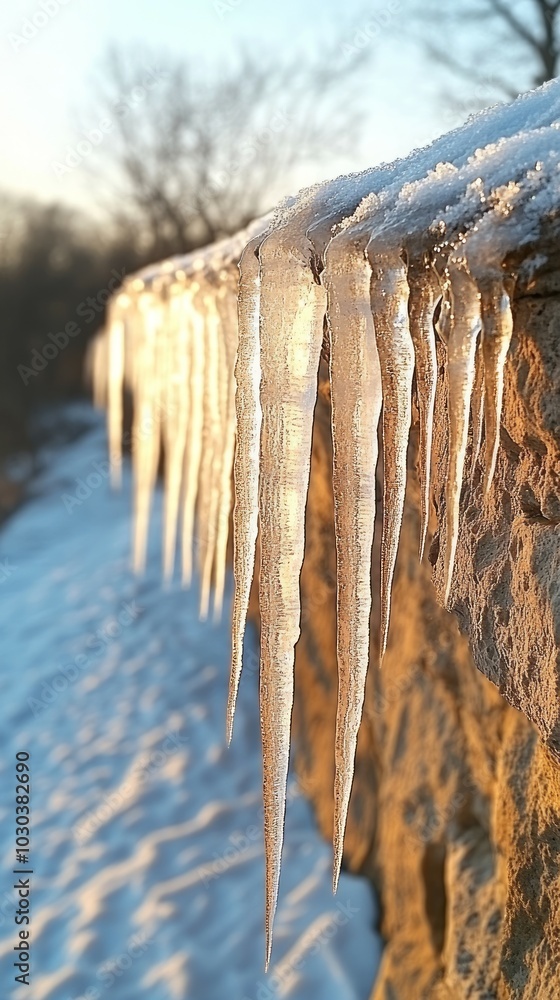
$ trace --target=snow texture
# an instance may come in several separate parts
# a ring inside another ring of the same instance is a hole
[[[378,916],[368,880],[345,874],[336,901],[330,888],[331,850],[318,833],[311,809],[293,777],[289,775],[288,864],[278,916],[275,956],[267,977],[263,971],[264,932],[260,905],[264,882],[256,640],[253,632],[246,637],[249,671],[240,690],[235,743],[228,752],[223,734],[230,627],[200,625],[195,591],[187,595],[176,581],[166,593],[161,589],[156,536],[165,512],[159,488],[154,493],[146,574],[138,579],[129,570],[130,465],[122,461],[123,493],[110,490],[106,439],[100,419],[89,407],[71,406],[63,412],[73,443],[43,451],[33,496],[5,523],[0,534],[0,558],[5,568],[0,613],[4,658],[0,702],[2,718],[0,833],[3,864],[0,921],[3,1000],[155,1000],[309,1000],[368,1000],[379,961],[382,942],[373,929]],[[15,909],[14,842],[15,752],[24,749],[31,753],[32,803],[31,989],[14,984]],[[224,594],[229,612],[233,586],[228,572]]]
[[[265,807],[267,959],[277,899],[283,836],[293,690],[294,648],[300,632],[299,578],[304,552],[304,527],[317,377],[326,322],[332,395],[333,471],[337,557],[337,636],[339,687],[336,740],[334,885],[338,878],[369,655],[370,572],[374,519],[378,421],[382,423],[384,488],[381,557],[380,657],[389,639],[391,589],[405,496],[408,440],[413,410],[413,383],[419,417],[419,473],[422,501],[420,557],[424,549],[430,506],[430,465],[436,380],[436,332],[447,351],[449,438],[446,502],[440,527],[444,541],[444,600],[451,599],[465,467],[471,422],[471,475],[485,432],[484,483],[490,489],[498,449],[504,366],[512,335],[511,301],[517,273],[535,256],[540,235],[551,228],[558,213],[560,186],[560,81],[554,81],[508,105],[489,109],[406,159],[305,189],[252,231],[241,264],[236,408],[238,440],[235,470],[233,659],[227,727],[231,735],[258,526],[260,540],[261,696]],[[219,352],[212,329],[219,296],[234,296],[229,265],[235,258],[235,241],[210,249],[196,261],[170,261],[141,276],[141,296],[159,297],[159,319],[176,282],[183,295],[203,283],[192,299],[205,331],[206,356],[203,402],[203,468],[186,463],[186,483],[199,477],[203,578],[202,612],[206,611],[211,563],[215,558],[215,520],[228,509],[223,487],[229,473],[231,430],[226,414],[231,384]],[[158,448],[149,447],[138,465],[135,564],[142,565],[149,491],[153,488]],[[149,345],[134,375],[135,407],[155,408],[159,365]],[[120,379],[123,369],[119,327],[100,348]],[[95,399],[108,398],[114,438],[115,390],[105,385],[96,383]],[[223,550],[216,560],[219,609]],[[150,341],[154,327],[145,318],[141,340]],[[236,332],[222,321],[220,344]],[[157,336],[163,342],[173,327],[165,320]],[[103,361],[93,358],[91,369],[103,372]]]

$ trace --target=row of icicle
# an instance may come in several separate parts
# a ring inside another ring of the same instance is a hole
[[[190,585],[196,566],[200,583],[200,618],[207,618],[212,588],[214,617],[220,618],[224,591],[227,548],[232,499],[232,469],[235,440],[235,386],[233,373],[237,346],[237,262],[247,236],[264,224],[256,224],[248,231],[203,250],[150,267],[128,278],[109,304],[106,328],[93,342],[89,365],[95,405],[106,406],[112,484],[120,486],[123,456],[123,407],[127,397],[132,401],[132,424],[130,435],[133,475],[133,569],[141,574],[145,567],[151,504],[161,462],[164,470],[163,577],[168,583],[173,576],[178,533],[181,540],[181,574],[184,585]]]
[[[459,528],[459,505],[471,416],[471,465],[477,461],[485,426],[484,491],[490,490],[498,452],[505,363],[513,328],[511,301],[515,278],[507,256],[524,250],[528,267],[543,224],[553,222],[559,206],[560,86],[556,81],[504,108],[492,109],[405,160],[308,189],[279,208],[273,219],[256,223],[241,257],[238,302],[239,344],[234,314],[236,241],[225,242],[197,256],[169,262],[131,280],[114,300],[107,332],[93,359],[99,402],[107,395],[111,452],[119,473],[123,383],[132,391],[134,409],[133,458],[135,474],[135,566],[143,568],[149,507],[162,443],[166,454],[164,556],[165,576],[171,574],[180,496],[183,510],[183,576],[190,580],[194,511],[197,504],[202,614],[206,614],[213,573],[218,612],[222,601],[235,427],[233,408],[234,383],[236,418],[232,661],[226,732],[231,740],[257,539],[260,543],[261,707],[266,875],[266,962],[270,957],[281,861],[293,696],[294,648],[300,633],[300,574],[304,552],[304,519],[309,479],[312,429],[325,320],[329,343],[333,449],[333,481],[337,570],[337,654],[339,685],[335,743],[334,836],[334,889],[338,881],[369,656],[370,578],[374,524],[378,426],[381,421],[384,470],[380,640],[381,658],[388,642],[391,591],[404,504],[414,374],[419,418],[419,469],[422,511],[420,558],[424,550],[430,505],[430,471],[436,379],[436,330],[447,351],[449,457],[444,522],[444,600],[449,600]],[[146,416],[154,431],[144,438],[138,429]]]

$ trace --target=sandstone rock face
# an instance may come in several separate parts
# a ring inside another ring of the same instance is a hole
[[[383,914],[381,930],[387,943],[374,1000],[550,998],[560,996],[560,706],[558,642],[560,622],[560,282],[551,265],[534,280],[519,283],[515,304],[515,332],[507,368],[502,437],[496,476],[489,496],[483,498],[480,466],[463,490],[461,529],[451,602],[454,615],[440,606],[442,561],[437,533],[422,566],[418,563],[419,495],[414,475],[410,480],[395,583],[389,644],[381,672],[377,669],[379,608],[373,600],[370,669],[346,842],[345,865],[369,873],[379,892]],[[307,519],[307,550],[302,576],[303,635],[297,648],[295,721],[297,765],[326,837],[332,833],[333,742],[336,705],[335,604],[335,555],[332,517],[330,419],[327,382],[322,380],[317,415]],[[443,506],[446,460],[445,351],[441,348],[433,472],[436,505]],[[373,564],[374,595],[379,578],[378,551]]]
[[[484,498],[480,482],[480,465],[476,471],[472,490],[465,491],[462,530],[452,604],[462,630],[468,635],[476,665],[497,686],[505,698],[536,724],[544,741],[560,760],[560,706],[558,683],[560,669],[560,357],[558,276],[553,270],[519,287],[515,307],[515,329],[507,366],[505,400],[499,466],[490,495]],[[436,438],[437,503],[444,503],[442,490],[445,437],[439,434]],[[445,426],[444,391],[439,391],[438,426]],[[441,582],[441,558],[436,568],[436,582]]]

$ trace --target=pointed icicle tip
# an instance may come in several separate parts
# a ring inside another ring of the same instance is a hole
[[[332,889],[333,896],[337,894],[340,876],[341,871],[342,857],[339,864],[336,863],[336,858],[333,862]]]

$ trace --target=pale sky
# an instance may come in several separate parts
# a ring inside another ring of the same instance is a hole
[[[386,19],[391,0],[380,0],[366,5],[360,0],[269,0],[51,0],[8,0],[0,14],[0,128],[3,154],[0,164],[0,189],[85,204],[91,196],[91,172],[79,169],[58,178],[51,165],[80,140],[80,129],[97,125],[91,110],[93,79],[103,55],[110,44],[135,44],[169,51],[211,66],[224,57],[233,56],[242,44],[264,49],[308,51],[334,39],[343,48],[368,21]],[[314,177],[304,176],[305,184],[347,169],[357,169],[404,154],[458,123],[440,103],[441,75],[433,80],[420,51],[399,39],[399,26],[406,17],[407,1],[393,3],[390,28],[380,29],[375,40],[370,76],[371,96],[366,154],[338,165],[324,158]],[[88,168],[95,170],[95,150]]]

